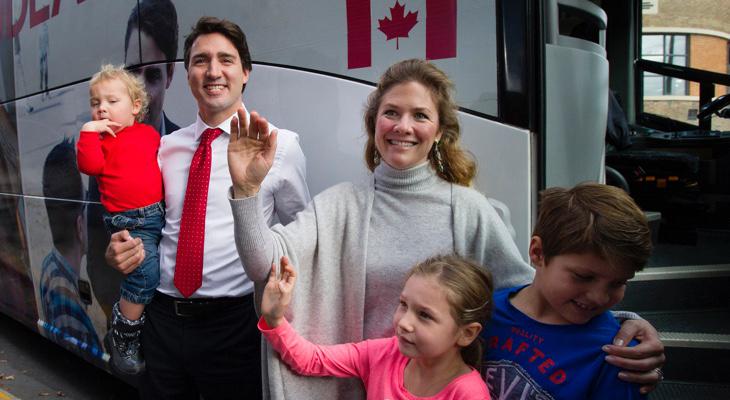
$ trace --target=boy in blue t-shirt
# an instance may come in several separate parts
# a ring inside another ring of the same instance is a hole
[[[481,372],[495,400],[532,399],[640,399],[639,385],[627,383],[618,378],[619,369],[606,362],[602,346],[611,342],[620,325],[608,310],[623,298],[626,282],[645,265],[651,251],[651,236],[644,214],[627,194],[618,188],[594,183],[583,183],[571,189],[551,188],[542,193],[537,222],[530,243],[529,256],[537,271],[532,284],[498,291],[494,294],[495,313],[482,334],[485,344],[485,356]]]

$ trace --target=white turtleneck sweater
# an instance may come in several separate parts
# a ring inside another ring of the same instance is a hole
[[[429,163],[425,162],[419,166],[404,170],[396,170],[384,163],[378,166],[374,172],[375,191],[369,228],[366,264],[366,274],[364,339],[388,337],[394,334],[392,320],[404,282],[404,278],[412,266],[433,255],[455,253],[452,224],[451,200],[451,184],[438,177]]]

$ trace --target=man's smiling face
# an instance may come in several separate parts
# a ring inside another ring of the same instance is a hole
[[[240,105],[243,86],[249,79],[249,71],[243,68],[239,54],[236,48],[226,37],[219,33],[211,33],[199,36],[191,46],[188,70],[188,81],[191,91],[197,102],[201,118],[209,125],[214,126],[233,115]]]

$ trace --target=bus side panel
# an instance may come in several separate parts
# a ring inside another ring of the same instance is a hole
[[[0,263],[0,310],[35,330],[37,317],[36,302],[28,261],[28,256],[24,230],[23,198],[19,195],[21,191],[17,128],[14,103],[7,103],[0,107]]]
[[[38,316],[31,272],[28,266],[27,249],[23,230],[24,220],[23,211],[24,203],[22,197],[0,194],[0,244],[0,289],[0,310],[32,329],[35,329]]]
[[[461,118],[463,137],[463,146],[472,153],[477,161],[478,171],[474,187],[485,195],[504,203],[509,209],[511,222],[515,230],[517,247],[527,261],[527,253],[532,226],[530,193],[533,186],[530,173],[530,135],[529,131],[509,126],[472,115],[461,113]]]
[[[302,147],[307,159],[307,181],[313,195],[339,182],[348,181],[363,181],[368,175],[363,157],[366,138],[361,114],[368,95],[373,88],[367,85],[323,75],[269,66],[256,66],[244,96],[248,109],[259,111],[277,126],[299,132]],[[460,113],[464,145],[475,157],[479,168],[475,187],[483,193],[506,204],[511,212],[511,221],[516,230],[518,246],[525,257],[529,239],[530,221],[530,203],[528,194],[531,186],[529,158],[529,132],[466,113]]]
[[[75,147],[80,126],[90,118],[88,107],[88,84],[84,82],[17,101],[18,141],[25,207],[26,233],[29,251],[29,261],[38,313],[38,324],[41,334],[94,363],[103,367],[105,356],[102,344],[107,325],[107,317],[95,297],[87,269],[88,236],[86,191],[89,179],[77,170]],[[104,287],[114,282],[104,282]]]
[[[604,181],[604,163],[595,160],[603,160],[605,148],[605,136],[608,101],[608,61],[600,54],[578,49],[547,44],[546,49],[546,140],[545,170],[546,174],[546,187],[557,186],[571,186],[584,181]]]
[[[13,52],[13,41],[8,32],[5,31],[2,21],[0,23],[0,102],[5,102],[15,98],[15,80],[13,67],[14,63]],[[10,6],[10,2],[6,1],[0,1],[0,17],[4,16],[7,11],[7,7]]]
[[[486,114],[497,115],[496,0],[462,1],[451,0],[429,1],[400,1],[405,16],[415,14],[413,26],[401,27],[400,37],[386,34],[390,21],[397,21],[396,0],[363,0],[341,1],[314,0],[298,2],[286,0],[249,1],[231,0],[216,0],[203,2],[176,2],[181,36],[203,15],[210,15],[229,19],[240,25],[246,34],[252,57],[256,61],[302,67],[374,82],[392,63],[409,58],[429,58],[455,82],[457,100],[460,105]]]
[[[101,63],[123,64],[124,60],[124,38],[128,14],[136,4],[137,0],[98,0],[94,1],[46,1],[40,2],[12,1],[13,47],[14,95],[19,98],[87,78],[99,69]],[[7,28],[8,18],[0,18],[0,37],[8,34]]]
[[[250,85],[244,94],[244,101],[249,109],[259,111],[277,126],[295,131],[300,135],[300,143],[307,159],[307,182],[313,195],[337,183],[347,181],[363,181],[367,176],[367,168],[363,158],[366,137],[362,117],[362,111],[368,94],[374,89],[370,86],[329,76],[276,67],[255,66]]]

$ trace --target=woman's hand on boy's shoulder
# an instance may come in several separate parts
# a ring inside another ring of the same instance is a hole
[[[101,120],[96,120],[90,121],[86,123],[82,126],[81,131],[90,132],[94,132],[107,133],[116,138],[116,132],[122,125],[119,123],[112,121],[108,119],[103,119]]]
[[[605,361],[623,370],[618,374],[621,380],[642,385],[640,390],[642,394],[650,393],[663,378],[661,369],[666,359],[664,352],[664,348],[657,331],[648,321],[640,319],[631,319],[623,322],[619,331],[614,339],[614,344],[604,346],[603,350],[608,354]],[[639,343],[635,346],[629,347],[627,346],[635,338]]]

